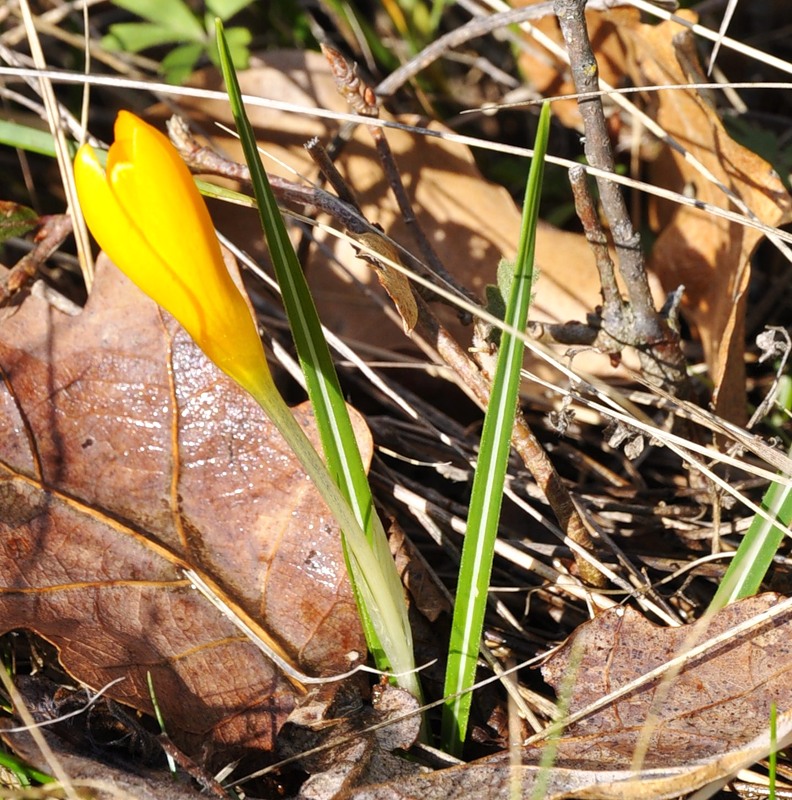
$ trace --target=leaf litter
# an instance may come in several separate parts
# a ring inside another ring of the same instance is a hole
[[[308,675],[331,675],[349,669],[348,654],[364,655],[365,645],[344,568],[337,528],[288,450],[253,401],[209,364],[187,336],[107,263],[83,312],[75,318],[62,315],[34,296],[5,313],[0,330],[0,366],[4,380],[0,426],[0,531],[0,618],[3,631],[28,627],[57,645],[63,665],[83,683],[98,688],[122,676],[110,696],[151,714],[152,708],[146,675],[149,671],[164,715],[183,736],[188,753],[210,745],[229,753],[272,749],[276,733],[306,690],[283,674],[190,585],[184,567],[212,576],[231,605],[255,619],[292,663]],[[364,422],[355,418],[364,447],[372,450]],[[313,429],[309,410],[295,411],[307,430]]]
[[[572,688],[568,708],[570,718],[592,704],[596,710],[562,729],[558,738],[521,747],[517,764],[508,751],[459,767],[405,779],[379,787],[366,787],[342,797],[357,800],[431,800],[462,795],[504,799],[515,796],[531,797],[537,785],[544,788],[539,796],[546,799],[629,800],[673,798],[727,777],[765,757],[770,750],[769,725],[772,703],[780,709],[777,731],[780,748],[792,741],[792,712],[788,709],[792,690],[792,610],[788,601],[783,604],[783,613],[769,619],[763,614],[783,601],[778,595],[766,594],[735,603],[715,615],[706,627],[693,625],[674,628],[656,627],[631,607],[609,609],[582,626],[542,665],[543,676],[558,692],[565,683]],[[753,620],[758,623],[693,658],[676,670],[669,670],[600,708],[598,702],[703,642]],[[546,747],[553,747],[552,767],[541,766]],[[636,761],[636,752],[644,752],[643,758]]]
[[[107,272],[100,272],[98,290],[79,319],[66,321],[34,297],[0,322],[0,356],[7,390],[0,395],[2,574],[9,579],[0,600],[4,626],[33,628],[58,646],[62,662],[76,678],[96,688],[123,674],[114,696],[138,709],[152,710],[144,673],[151,670],[159,702],[186,749],[202,759],[273,750],[278,731],[306,718],[305,690],[280,672],[188,584],[181,567],[188,563],[216,577],[230,603],[255,620],[303,671],[328,674],[346,669],[348,652],[362,654],[362,644],[331,520],[315,516],[316,500],[307,495],[294,504],[294,463],[272,443],[265,422],[156,310],[143,308]],[[547,780],[546,797],[670,797],[724,778],[767,754],[769,703],[778,702],[780,740],[790,731],[786,614],[694,661],[672,677],[651,682],[563,730]],[[663,232],[654,254],[654,266],[670,285],[694,280],[686,305],[701,338],[721,398],[720,413],[736,419],[743,384],[742,321],[754,234],[683,208],[671,212],[655,203],[654,215]],[[498,259],[514,248],[519,217],[506,193],[483,182],[466,150],[447,143],[420,143],[394,132],[391,141],[424,225],[459,279],[478,291],[493,278]],[[605,612],[581,627],[543,669],[546,678],[558,690],[560,674],[577,670],[569,711],[573,714],[678,653],[690,629],[658,629],[629,608]],[[520,767],[513,767],[506,751],[462,767],[355,790],[354,784],[380,780],[370,773],[345,781],[363,749],[314,766],[330,797],[509,796],[514,789],[529,797],[543,776],[539,766],[544,744],[518,746]],[[653,111],[667,131],[678,138],[737,194],[769,202],[762,219],[776,225],[788,219],[789,200],[765,163],[727,137],[714,112],[694,93],[662,92]],[[590,19],[611,21],[609,32],[595,41],[610,77],[671,84],[686,80],[669,27],[641,25],[632,12],[610,11]],[[538,235],[543,293],[536,301],[555,322],[584,317],[598,301],[596,277],[584,238],[544,226]],[[298,85],[310,104],[340,108],[323,61],[313,54],[279,53],[242,76],[249,92],[293,99]],[[397,349],[406,346],[398,325],[385,333],[380,314],[319,261],[312,271],[324,318],[348,335]],[[369,217],[407,241],[363,137],[359,135],[343,163]],[[304,170],[309,162],[293,160],[312,132],[327,138],[327,128],[306,118],[265,112],[259,122],[266,147],[285,137],[282,156]],[[598,522],[628,514],[627,536],[643,525],[629,481],[594,499]],[[692,181],[710,203],[723,197],[674,153],[662,152],[654,178],[679,190]],[[707,637],[779,602],[767,595],[729,607],[711,622]],[[293,531],[293,516],[326,536],[316,549]],[[243,234],[237,209],[228,229],[255,253],[258,233]],[[193,119],[223,118],[221,107],[191,108]],[[261,522],[260,507],[280,509],[272,530]],[[717,279],[695,286],[702,273],[728,277],[729,297]],[[647,751],[636,777],[635,754],[639,744]],[[269,485],[259,488],[259,463],[265,463]],[[351,253],[339,257],[350,271],[357,269]],[[309,575],[311,592],[293,590]],[[596,370],[613,375],[599,355]],[[365,284],[373,281],[366,271],[355,274]],[[697,261],[686,258],[692,240]],[[551,83],[564,73],[553,65]],[[196,78],[212,84],[211,72]],[[576,664],[575,646],[585,651]]]

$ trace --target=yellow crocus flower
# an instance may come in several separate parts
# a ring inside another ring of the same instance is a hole
[[[208,210],[185,163],[165,136],[130,112],[120,111],[114,127],[115,139],[109,151],[105,171],[92,148],[86,144],[78,150],[74,166],[77,193],[88,227],[105,253],[133,282],[162,307],[172,314],[213,362],[252,394],[268,393],[274,388],[257,328],[245,300],[227,270]]]
[[[365,606],[376,611],[370,616],[379,641],[416,696],[420,693],[413,665],[410,630],[400,582],[388,555],[380,560],[367,539],[361,523],[273,383],[256,326],[244,298],[227,271],[208,211],[184,162],[165,136],[130,112],[120,111],[115,124],[115,140],[109,151],[105,171],[91,146],[83,145],[76,154],[74,170],[78,198],[89,229],[110,259],[142,290],[178,320],[208,357],[256,399],[298,458],[342,528]],[[380,543],[387,555],[387,544],[382,531]]]

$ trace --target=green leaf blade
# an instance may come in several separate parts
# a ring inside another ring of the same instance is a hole
[[[207,37],[206,32],[198,19],[183,0],[113,0],[113,4],[153,23],[163,29],[179,34],[178,41],[205,41]]]
[[[474,683],[480,637],[482,633],[499,519],[520,382],[524,348],[523,340],[505,331],[501,338],[490,402],[485,415],[460,566],[444,691],[446,698],[442,719],[442,745],[451,754],[460,754],[466,733],[472,696],[468,690]],[[545,154],[549,129],[549,104],[545,103],[541,114],[527,186],[520,241],[513,280],[506,309],[505,323],[518,330],[525,329],[532,290],[535,237]]]
[[[214,16],[218,17],[225,22],[243,9],[252,4],[253,0],[207,0],[206,5],[209,12]]]
[[[193,71],[195,66],[205,49],[205,45],[198,43],[188,43],[175,48],[164,57],[160,64],[160,70],[165,76],[167,82],[174,85],[181,85],[189,78]]]
[[[147,22],[139,23],[117,23],[110,26],[108,35],[102,38],[102,45],[109,50],[137,53],[152,47],[183,41],[184,37],[177,31]]]
[[[778,483],[772,483],[764,495],[761,506],[775,522],[771,522],[758,515],[755,515],[728,568],[708,609],[708,613],[715,611],[737,600],[754,595],[760,590],[762,582],[782,541],[787,534],[792,523],[792,487]]]

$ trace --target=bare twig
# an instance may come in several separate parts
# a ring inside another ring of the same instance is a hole
[[[324,178],[328,181],[340,199],[352,207],[363,217],[359,202],[352,189],[340,173],[324,147],[318,137],[313,137],[304,146],[305,150],[312,159]]]
[[[554,9],[552,0],[541,2],[488,15],[477,16],[465,24],[438,38],[409,61],[386,78],[376,88],[376,94],[381,99],[389,97],[406,83],[449,51],[470,41],[498,30],[532,20],[537,20],[552,14]],[[615,6],[632,4],[627,0],[589,0],[586,7],[590,10],[606,10]],[[670,5],[675,8],[676,4],[658,3],[656,5]]]
[[[603,299],[606,309],[613,306],[613,312],[621,315],[622,299],[616,281],[613,262],[611,258],[605,233],[601,226],[586,180],[586,171],[581,165],[569,169],[569,178],[573,192],[577,214],[582,224],[586,238],[594,254],[600,278]]]
[[[645,373],[655,381],[680,392],[686,385],[686,366],[677,334],[654,308],[639,233],[634,230],[622,192],[616,183],[603,177],[596,177],[600,199],[615,247],[620,271],[625,283],[630,305],[623,307],[623,321],[619,328],[608,332],[618,341],[628,342],[637,347]],[[598,67],[589,41],[585,16],[585,0],[555,0],[555,9],[570,59],[572,77],[578,93],[595,92],[598,88]],[[590,165],[607,172],[614,172],[614,159],[601,101],[597,95],[578,99],[578,104],[585,126],[585,154]]]
[[[445,282],[470,301],[478,305],[480,300],[463,285],[458,283],[446,269],[419,223],[403,183],[393,154],[383,129],[378,127],[366,126],[374,142],[379,160],[389,185],[396,199],[402,218],[430,269]],[[355,65],[347,61],[340,52],[325,44],[321,44],[322,51],[330,65],[339,92],[356,112],[373,118],[379,116],[379,104],[375,90],[362,80]],[[471,321],[467,312],[458,311],[462,320],[467,323]]]
[[[318,208],[332,217],[344,228],[354,233],[377,232],[375,228],[354,207],[328,192],[315,187],[294,183],[274,175],[268,174],[268,179],[279,202],[294,206]],[[171,139],[187,164],[196,171],[207,174],[213,174],[250,184],[250,174],[247,166],[226,158],[211,148],[201,145],[192,135],[183,119],[174,115],[168,122],[168,131]]]

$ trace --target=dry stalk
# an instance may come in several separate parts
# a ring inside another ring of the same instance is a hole
[[[69,215],[54,215],[42,218],[42,225],[35,237],[35,247],[29,252],[25,254],[0,282],[0,304],[4,303],[22,289],[33,279],[41,267],[59,248],[72,232],[72,221]]]

